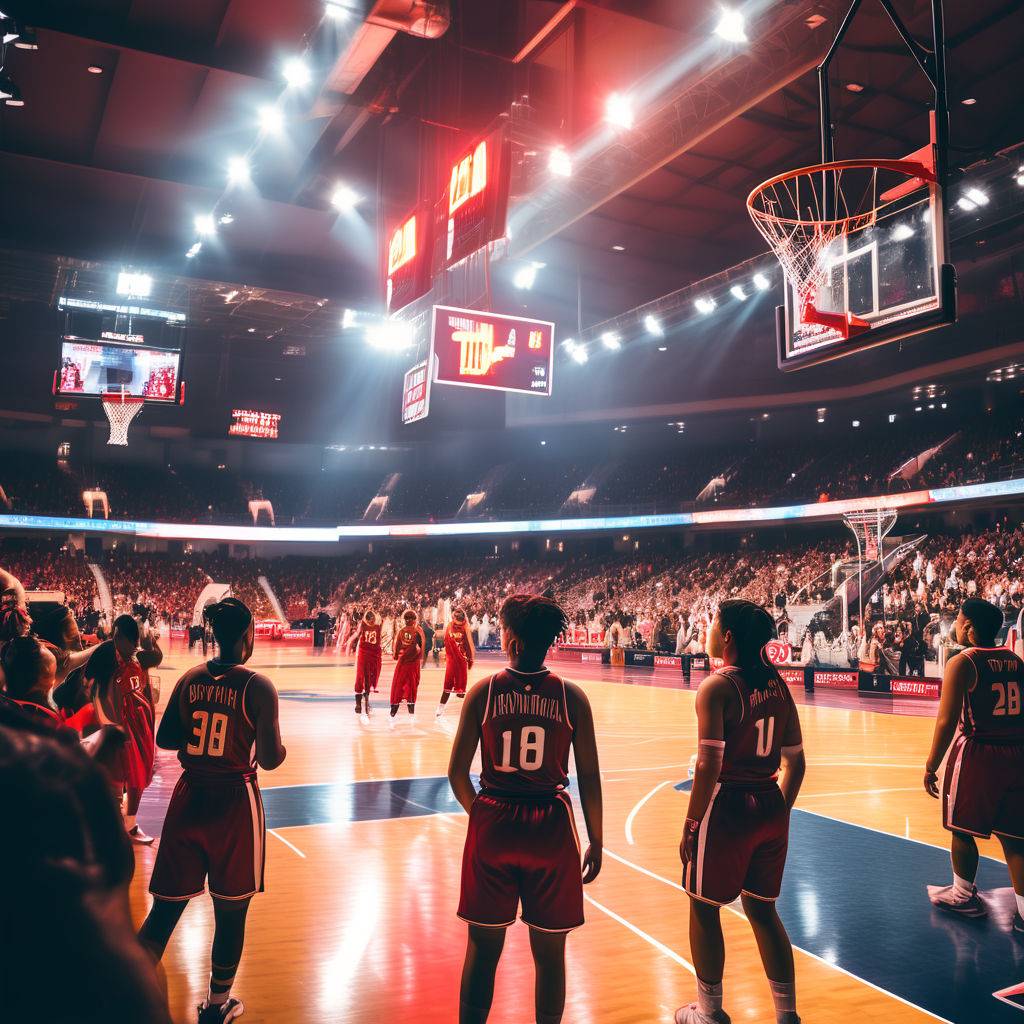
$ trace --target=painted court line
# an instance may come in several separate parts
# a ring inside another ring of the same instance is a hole
[[[627,842],[631,846],[635,844],[632,827],[635,818],[640,809],[661,789],[671,784],[671,780],[665,780],[656,786],[635,804],[626,819],[625,824],[625,834]]]
[[[911,792],[923,791],[923,785],[913,787],[884,788],[876,789],[863,789],[840,792],[814,793],[800,794],[799,800],[836,797],[865,796],[871,796],[882,793]]]
[[[299,856],[304,859],[306,859],[306,854],[288,840],[282,836],[274,829],[267,829],[268,833],[278,839],[282,843],[288,847]]]
[[[918,1011],[943,1024],[955,1023],[934,1013],[849,971],[838,965],[794,944],[794,949],[824,965],[855,980],[884,995]],[[680,892],[686,892],[681,885],[625,858],[606,848],[604,854],[630,868]],[[628,922],[622,921],[626,926],[635,931],[658,948],[662,948],[661,944],[642,933]],[[722,908],[746,921],[745,913],[730,904]],[[608,910],[604,911],[621,921]],[[594,902],[586,893],[585,898]],[[667,955],[672,955],[670,950]]]
[[[584,899],[590,904],[623,926],[676,963],[695,976],[696,972],[692,964],[669,947],[594,899],[588,894],[584,892]]]

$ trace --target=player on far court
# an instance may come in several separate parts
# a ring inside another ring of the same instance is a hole
[[[436,715],[439,720],[443,715],[445,707],[453,692],[460,698],[465,697],[468,680],[468,672],[472,668],[475,656],[475,651],[465,611],[457,608],[453,613],[452,620],[444,633],[444,644],[446,655],[445,674],[442,693]]]
[[[746,600],[723,601],[708,634],[708,655],[724,660],[724,666],[702,682],[696,697],[699,741],[696,767],[680,849],[684,870],[684,886],[691,899],[689,926],[691,953],[697,976],[698,1000],[675,1013],[676,1024],[728,1024],[730,1019],[721,1006],[725,952],[719,909],[739,897],[752,928],[771,989],[778,1024],[798,1024],[792,945],[776,910],[787,855],[789,818],[806,770],[797,709],[788,688],[763,653],[776,631],[766,610]],[[780,785],[777,780],[781,763],[786,769]]]
[[[156,736],[159,747],[177,751],[183,770],[170,801],[150,885],[154,903],[139,933],[140,939],[159,961],[188,901],[204,892],[208,876],[215,923],[209,993],[199,1010],[199,1024],[221,1024],[243,1014],[243,1003],[229,995],[242,953],[247,912],[252,895],[263,891],[265,822],[256,769],[274,770],[287,756],[279,733],[277,692],[269,679],[244,667],[253,652],[254,624],[250,610],[236,598],[226,598],[204,610],[219,648],[219,657],[186,671],[173,690]]]
[[[514,923],[519,903],[527,926],[536,970],[535,1003],[537,1024],[560,1024],[565,1002],[565,935],[584,923],[582,884],[596,879],[602,864],[602,792],[591,706],[582,690],[552,674],[543,664],[550,646],[566,627],[566,615],[552,599],[514,594],[503,603],[500,613],[502,646],[510,666],[475,685],[466,698],[447,773],[455,796],[469,814],[458,916],[468,924],[468,943],[460,990],[459,1024],[484,1024],[490,1011],[496,970],[508,926]],[[583,863],[570,799],[566,794],[570,745],[574,751],[580,798],[590,842]],[[469,774],[478,744],[481,752],[481,791],[476,793]]]
[[[405,700],[410,716],[414,715],[415,705],[420,678],[422,654],[424,647],[424,636],[418,625],[416,612],[408,608],[402,615],[400,627],[396,630],[393,652],[396,663],[391,686],[389,727],[394,728],[395,720],[400,704]]]
[[[1016,907],[1012,928],[1017,933],[1024,933],[1024,710],[1024,662],[1008,648],[996,646],[996,636],[1003,624],[1003,611],[986,601],[974,597],[965,601],[954,624],[955,640],[966,648],[946,662],[938,714],[924,776],[924,787],[931,796],[939,798],[937,770],[952,740],[954,745],[946,766],[942,787],[943,826],[951,832],[952,886],[928,886],[930,900],[936,907],[968,917],[984,917],[988,912],[975,887],[979,856],[975,837],[990,838],[994,833],[1002,845],[1015,893]]]
[[[374,612],[368,609],[359,624],[349,644],[350,651],[358,647],[355,678],[355,713],[360,716],[365,711],[365,718],[368,722],[371,711],[370,706],[370,694],[377,690],[382,664],[381,635],[381,627]]]

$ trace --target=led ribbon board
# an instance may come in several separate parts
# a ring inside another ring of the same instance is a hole
[[[446,216],[446,237],[444,267],[450,267],[505,233],[509,187],[509,147],[500,128],[477,142],[454,162],[451,169],[446,194],[442,201]]]
[[[551,397],[554,338],[554,326],[551,322],[443,306],[434,306],[430,358],[435,369],[433,378],[437,383]]]
[[[418,208],[394,225],[386,239],[384,257],[386,307],[389,314],[396,312],[425,294],[430,289],[430,220],[425,210]]]
[[[229,436],[235,436],[262,439],[277,439],[279,435],[279,425],[281,418],[281,414],[241,409],[233,409],[231,415],[232,419],[228,431]]]

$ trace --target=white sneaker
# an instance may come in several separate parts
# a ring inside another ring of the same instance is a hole
[[[978,895],[976,886],[972,888],[972,892],[966,896],[956,890],[955,885],[939,886],[927,885],[930,902],[940,909],[954,913],[967,918],[979,918],[987,916],[987,908]]]
[[[445,705],[439,705],[435,712],[435,717],[439,722],[445,714]]]
[[[154,842],[154,838],[144,833],[138,824],[127,830],[127,834],[132,842],[142,845],[150,845]]]
[[[722,1009],[711,1015],[706,1014],[701,1011],[697,1003],[691,1003],[678,1009],[674,1016],[675,1024],[731,1024],[731,1017]]]
[[[396,715],[388,715],[388,726],[389,730],[393,731],[396,727]]]

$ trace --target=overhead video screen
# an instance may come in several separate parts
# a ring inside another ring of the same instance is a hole
[[[79,339],[65,336],[62,341],[60,363],[55,380],[55,393],[100,397],[106,393],[122,391],[148,401],[176,402],[179,392],[181,351],[177,350],[136,347],[132,345]]]
[[[550,322],[473,310],[434,306],[431,342],[431,357],[435,369],[434,380],[439,383],[549,397],[551,393],[554,325]]]
[[[234,436],[261,439],[277,439],[279,435],[279,426],[282,417],[280,413],[268,412],[244,409],[233,409],[231,413],[231,421],[228,431],[229,436]]]
[[[430,221],[424,209],[417,209],[392,226],[385,245],[384,262],[386,274],[386,307],[389,314],[396,312],[426,293],[430,287]]]

